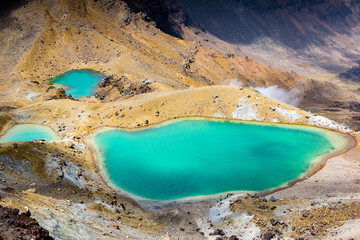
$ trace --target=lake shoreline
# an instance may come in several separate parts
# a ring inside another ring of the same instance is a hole
[[[50,142],[55,141],[60,139],[60,138],[54,129],[46,125],[40,124],[24,123],[22,124],[16,124],[14,125],[10,128],[2,135],[0,135],[0,143],[4,143],[22,141],[31,141],[37,139],[45,139]],[[37,137],[30,140],[31,139],[23,140],[7,140],[14,138],[18,139],[16,136],[23,133],[23,131],[30,130],[26,128],[31,128],[31,130],[37,129],[38,131],[42,131],[41,133],[37,132],[37,136],[41,135],[43,137]],[[46,139],[48,138],[52,139],[50,140]],[[44,135],[49,134],[46,136]]]
[[[153,209],[154,206],[159,207],[171,208],[179,205],[188,203],[190,204],[202,202],[206,203],[213,202],[220,197],[224,197],[229,193],[233,194],[256,193],[260,196],[266,196],[294,186],[297,183],[305,180],[314,175],[322,169],[323,169],[328,159],[330,159],[345,153],[357,146],[357,140],[349,134],[323,128],[315,126],[299,124],[275,123],[226,119],[202,117],[186,117],[182,118],[178,118],[171,120],[166,120],[156,124],[151,124],[145,127],[135,128],[128,128],[105,126],[101,126],[94,128],[88,136],[86,140],[89,149],[90,149],[94,164],[98,170],[103,180],[108,186],[116,191],[121,195],[138,203],[142,208],[149,209]],[[109,179],[105,169],[104,168],[102,159],[94,146],[94,141],[93,136],[98,133],[107,131],[111,129],[118,129],[126,131],[137,131],[150,129],[154,127],[158,127],[173,123],[177,121],[181,121],[183,120],[210,120],[222,122],[231,122],[267,126],[275,126],[287,127],[293,129],[299,129],[299,127],[310,128],[314,129],[317,132],[323,131],[332,132],[346,136],[348,143],[333,152],[320,156],[319,160],[314,159],[315,164],[309,168],[306,172],[299,177],[281,186],[262,191],[229,191],[208,195],[203,195],[192,197],[187,197],[178,199],[161,201],[163,200],[152,200],[144,198],[131,194],[116,186]]]
[[[89,97],[94,95],[99,83],[107,77],[97,71],[92,69],[78,69],[76,70],[71,70],[47,80],[52,83],[54,87],[59,88],[63,88],[67,95],[72,95],[73,98]],[[92,82],[91,85],[83,84],[89,81]],[[81,85],[76,87],[74,82],[76,82]]]

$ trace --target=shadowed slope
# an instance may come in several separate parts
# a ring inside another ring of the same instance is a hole
[[[264,1],[234,0],[226,1],[214,0],[208,1],[202,0],[196,1],[184,0],[184,3],[190,15],[197,21],[205,26],[206,30],[223,40],[233,43],[240,44],[250,44],[265,38],[269,38],[280,44],[296,50],[304,48],[310,44],[315,44],[319,45],[324,44],[327,35],[344,34],[350,35],[352,32],[351,28],[359,24],[358,9],[359,4],[355,2],[326,0],[305,0],[289,1],[285,0],[279,1]]]

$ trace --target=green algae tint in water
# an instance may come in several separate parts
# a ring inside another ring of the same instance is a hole
[[[58,87],[61,87],[65,89],[66,94],[71,94],[73,97],[78,98],[93,95],[95,90],[96,85],[104,78],[104,76],[94,71],[88,70],[73,70],[75,71],[70,71],[52,79],[51,81]]]
[[[167,200],[241,190],[254,191],[259,191],[278,187],[301,176],[308,169],[315,158],[326,153],[331,152],[334,148],[328,139],[320,133],[304,127],[297,129],[281,126],[201,120],[182,120],[158,127],[137,131],[125,131],[116,129],[108,130],[95,134],[94,141],[96,148],[104,161],[103,166],[112,183],[129,193],[144,198],[155,200]]]
[[[57,139],[58,137],[56,133],[50,128],[46,126],[34,124],[22,124],[20,125],[16,125],[9,130],[5,135],[0,138],[0,143],[8,142],[21,141],[30,141],[36,139],[45,139],[48,141],[53,141]]]

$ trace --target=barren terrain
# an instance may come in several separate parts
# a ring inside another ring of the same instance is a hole
[[[181,26],[183,40],[167,34],[159,29],[156,23],[143,12],[134,11],[123,1],[52,0],[34,1],[28,0],[8,9],[6,14],[1,14],[0,47],[0,136],[16,124],[26,123],[43,124],[57,132],[61,140],[50,142],[40,140],[0,144],[0,206],[20,209],[24,213],[30,211],[32,217],[56,239],[236,239],[270,239],[274,237],[317,239],[360,238],[360,232],[355,226],[359,224],[360,172],[359,146],[355,146],[346,153],[329,159],[320,171],[288,188],[272,193],[223,196],[219,199],[207,199],[185,202],[137,202],[110,188],[100,171],[88,141],[93,130],[106,126],[125,128],[141,128],[178,118],[201,117],[316,126],[347,134],[354,142],[359,140],[359,96],[352,84],[316,70],[317,78],[289,70],[279,70],[276,62],[266,61],[250,48],[243,49],[203,32],[196,34],[199,28]],[[72,69],[94,69],[107,77],[99,84],[95,96],[74,99],[66,95],[64,90],[54,88],[49,79]],[[300,102],[298,107],[266,97],[253,88],[265,88],[275,85],[287,92],[295,92]]]

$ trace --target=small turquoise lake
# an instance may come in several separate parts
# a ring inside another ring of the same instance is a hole
[[[112,128],[106,128],[93,134],[91,140],[100,160],[101,167],[110,184],[133,196],[153,200],[171,200],[238,191],[262,191],[284,186],[291,181],[303,176],[313,166],[320,163],[328,154],[344,148],[348,142],[348,136],[338,133],[311,127],[222,121],[199,119],[183,119],[140,130],[124,130]]]
[[[8,130],[4,136],[0,137],[0,143],[10,142],[21,141],[31,141],[35,139],[45,139],[48,141],[53,141],[58,139],[58,135],[49,127],[41,125],[33,124],[21,124],[13,126],[9,131]]]
[[[97,84],[105,77],[101,74],[91,70],[74,70],[65,73],[50,80],[50,81],[54,83],[54,86],[61,88],[65,88],[64,89],[67,95],[71,94],[73,98],[78,98],[83,97],[92,96],[95,92]]]

